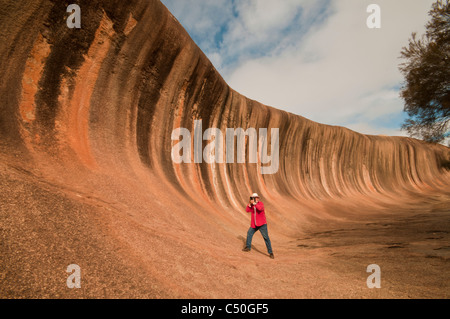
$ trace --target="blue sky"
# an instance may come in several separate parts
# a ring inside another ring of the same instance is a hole
[[[320,123],[344,126],[364,134],[405,135],[400,128],[406,116],[403,112],[403,102],[398,95],[403,79],[398,69],[401,48],[406,45],[412,32],[423,33],[428,19],[428,11],[435,0],[238,0],[161,0],[185,28],[232,88],[244,95],[259,102],[303,116]],[[368,29],[366,22],[368,16],[367,7],[374,2],[381,7],[381,29]]]

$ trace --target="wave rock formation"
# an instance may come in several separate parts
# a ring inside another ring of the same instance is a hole
[[[327,249],[301,249],[296,240],[321,226],[352,220],[367,220],[368,216],[391,216],[397,212],[422,207],[449,210],[450,148],[409,138],[363,135],[342,127],[323,125],[251,100],[231,89],[178,22],[159,1],[80,1],[82,28],[69,29],[66,24],[66,1],[35,0],[31,1],[0,1],[0,163],[1,205],[0,294],[7,297],[272,297],[351,296],[367,293],[364,274],[358,278],[346,273],[337,275]],[[260,174],[260,164],[203,163],[177,164],[171,160],[172,130],[182,127],[194,132],[194,120],[202,120],[203,128],[218,128],[223,132],[228,128],[279,128],[279,168],[276,174]],[[241,250],[249,221],[245,206],[252,192],[258,192],[264,201],[276,260],[267,258],[262,240],[255,235],[256,252],[245,254]],[[79,265],[82,272],[82,289],[68,289],[66,267],[71,264]],[[260,282],[250,293],[246,287],[256,279]]]

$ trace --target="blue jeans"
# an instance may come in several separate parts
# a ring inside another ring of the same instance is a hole
[[[251,244],[254,233],[259,230],[264,239],[269,255],[270,254],[274,253],[272,251],[271,242],[269,237],[267,228],[267,224],[254,228],[250,227],[247,234],[246,247],[251,250]]]

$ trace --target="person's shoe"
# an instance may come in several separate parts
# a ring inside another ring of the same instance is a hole
[[[274,259],[274,254],[272,253],[268,256],[272,259]]]
[[[242,250],[242,251],[247,252],[251,251],[250,250],[248,247],[244,247]]]

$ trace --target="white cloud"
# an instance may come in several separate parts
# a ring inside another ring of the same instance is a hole
[[[382,126],[377,126],[364,122],[361,122],[357,123],[351,123],[345,126],[348,128],[354,131],[370,135],[376,135],[397,136],[407,136],[406,132],[402,131],[399,129],[394,129]]]
[[[425,24],[429,18],[427,14],[434,0],[379,0],[375,1],[381,8],[382,29],[368,29],[365,22],[369,15],[365,10],[374,0],[285,0],[281,1],[263,0],[216,1],[184,0],[164,0],[180,11],[181,17],[172,11],[189,30],[194,30],[201,40],[197,42],[213,62],[233,89],[257,101],[304,116],[318,122],[356,128],[367,134],[403,134],[381,122],[388,116],[402,115],[403,103],[397,92],[402,80],[398,67],[401,48],[406,45],[412,32],[423,32]],[[213,40],[220,34],[220,42]]]
[[[402,78],[397,68],[401,49],[407,42],[412,31],[424,31],[424,25],[428,19],[427,14],[433,0],[423,1],[399,0],[395,1],[381,0],[377,1],[382,11],[382,29],[367,29],[366,20],[369,15],[365,10],[372,1],[339,0],[331,2],[333,13],[319,29],[314,29],[306,35],[301,43],[275,55],[246,60],[229,74],[227,80],[232,87],[247,96],[263,103],[284,109],[322,123],[341,125],[351,124],[349,119],[366,114],[366,118],[373,119],[387,114],[402,112],[403,104],[394,88],[401,83]]]
[[[239,14],[242,23],[246,30],[252,34],[263,37],[265,33],[272,33],[282,30],[290,25],[305,1],[299,0],[287,0],[283,1],[263,0],[256,0],[252,1],[239,1],[236,5],[236,10]]]

